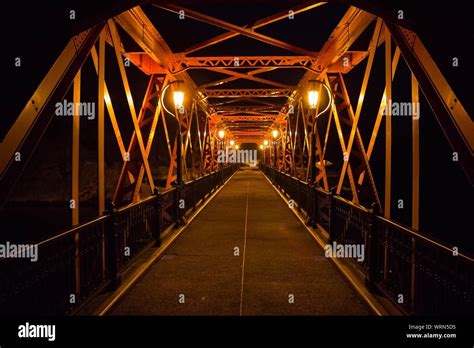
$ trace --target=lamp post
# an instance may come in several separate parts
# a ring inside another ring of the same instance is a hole
[[[266,163],[266,150],[268,147],[269,142],[266,138],[263,143],[264,148],[263,152],[264,156],[263,155],[264,159],[264,163]]]
[[[316,149],[316,126],[318,117],[328,110],[332,103],[332,95],[331,91],[327,85],[321,81],[315,80],[310,80],[311,86],[307,93],[308,93],[308,103],[310,110],[314,110],[314,116],[312,124],[309,121],[308,123],[312,127],[310,131],[311,137],[310,165],[309,178],[308,178],[310,183],[313,184],[315,177],[316,155],[315,151]],[[321,91],[321,87],[325,88],[328,96],[328,102],[325,108],[320,112],[320,104],[319,106]],[[316,84],[320,84],[317,89]]]
[[[224,128],[216,129],[218,141],[218,151],[220,150],[226,152],[225,141],[226,132]],[[219,162],[218,165],[219,169],[222,169],[223,165],[223,163]],[[222,156],[222,158],[225,158],[225,156]],[[233,141],[232,139],[231,142]]]
[[[179,80],[171,82],[163,88],[160,98],[161,104],[164,110],[169,114],[176,119],[178,123],[177,128],[177,148],[176,163],[177,167],[176,174],[176,181],[177,223],[180,227],[187,223],[184,217],[184,209],[181,209],[181,203],[184,198],[183,196],[184,190],[183,171],[183,163],[182,152],[183,142],[181,122],[181,117],[184,113],[184,91],[179,88],[179,84],[184,81]],[[177,88],[173,92],[173,100],[175,109],[173,114],[167,109],[163,99],[168,88],[174,83],[178,84]]]
[[[310,110],[314,110],[314,115],[312,118],[313,122],[307,121],[311,128],[310,132],[311,136],[309,163],[308,183],[309,187],[309,197],[308,218],[306,222],[309,225],[315,227],[316,222],[315,219],[315,211],[317,208],[316,198],[314,186],[316,168],[316,126],[318,117],[327,111],[332,104],[332,100],[333,100],[331,91],[325,83],[317,80],[310,80],[311,86],[308,92],[308,103]],[[320,112],[320,100],[321,90],[322,86],[326,90],[328,97],[328,102],[325,108]],[[316,84],[320,84],[318,88],[316,88]],[[321,157],[321,166],[323,161]]]
[[[280,133],[278,129],[273,129],[271,133],[273,138],[274,150],[274,168],[278,170],[278,155],[277,151],[278,151],[277,147],[278,141],[277,139]]]

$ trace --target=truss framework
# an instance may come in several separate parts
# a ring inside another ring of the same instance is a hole
[[[412,102],[418,102],[421,89],[454,150],[460,154],[460,162],[469,179],[473,179],[474,125],[466,111],[416,34],[385,18],[379,18],[358,8],[350,7],[318,53],[260,33],[257,29],[287,18],[289,11],[283,11],[246,26],[240,26],[170,3],[155,2],[156,7],[176,13],[183,10],[187,17],[224,29],[225,33],[195,45],[181,52],[173,52],[142,9],[135,7],[72,38],[36,91],[0,145],[1,203],[4,203],[16,180],[24,168],[51,119],[53,104],[64,96],[69,86],[73,87],[75,103],[81,100],[81,67],[90,56],[98,76],[98,185],[99,215],[105,210],[105,178],[104,123],[107,115],[113,129],[118,149],[123,160],[121,173],[116,185],[113,200],[117,205],[135,202],[156,191],[158,186],[150,156],[158,131],[162,131],[166,140],[167,169],[165,188],[171,188],[178,180],[178,169],[182,169],[186,181],[218,169],[217,151],[230,140],[262,144],[264,139],[271,139],[271,131],[276,128],[281,132],[280,140],[262,151],[267,162],[290,174],[328,191],[334,186],[335,193],[367,207],[374,203],[390,219],[392,158],[392,143],[390,109],[382,115],[393,94],[392,82],[401,57],[411,70]],[[245,56],[193,57],[189,54],[240,35],[293,52],[294,56]],[[124,144],[119,122],[113,106],[111,93],[105,80],[105,43],[112,45],[133,126],[129,144]],[[362,111],[370,79],[375,78],[372,67],[377,48],[384,45],[385,86],[370,138],[363,139],[358,125],[368,118]],[[315,111],[307,108],[304,99],[310,79],[324,80],[333,93],[334,101],[325,115],[316,120]],[[171,117],[165,114],[159,97],[166,83],[181,79],[188,96],[184,112]],[[419,187],[419,133],[418,120],[413,120],[412,185],[414,191],[412,218],[414,228],[418,228]],[[140,109],[136,110],[124,62],[125,58],[144,72],[149,81]],[[384,131],[385,177],[383,194],[379,193],[371,167],[377,138]],[[73,164],[72,183],[74,200],[79,200],[79,115],[73,118]],[[306,71],[296,87],[261,77],[264,72],[294,68]],[[351,102],[345,80],[354,66],[365,63],[365,71],[356,103]],[[227,77],[198,86],[186,71],[191,69],[204,69],[224,73]],[[369,46],[363,51],[351,51],[351,45],[375,22]],[[241,89],[224,88],[226,84],[240,79],[263,83],[269,88]],[[116,27],[126,32],[140,48],[140,52],[127,51]],[[314,9],[325,3],[314,1],[293,6],[294,15]],[[216,139],[215,134],[218,128],[228,128],[227,137],[221,142]],[[17,163],[13,160],[20,153],[25,160]],[[73,223],[78,223],[78,209],[73,216]],[[338,156],[332,149],[338,146]]]

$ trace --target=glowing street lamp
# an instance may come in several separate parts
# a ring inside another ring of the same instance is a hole
[[[177,90],[173,92],[173,96],[175,108],[179,110],[183,108],[184,104],[184,91],[180,90]]]
[[[264,141],[264,146],[268,146],[269,142],[266,138]]]
[[[316,109],[318,103],[319,97],[319,92],[316,88],[315,86],[316,80],[311,80],[312,85],[310,89],[309,91],[308,89],[308,103],[310,108],[312,109]]]
[[[178,86],[184,81],[180,80],[176,80],[167,84],[162,90],[160,96],[161,105],[166,113],[175,118],[177,118],[177,115],[169,110],[167,109],[165,101],[164,103],[164,98],[169,87],[174,84],[178,84],[176,89],[173,93],[173,100],[175,108],[175,111],[177,111],[181,114],[185,113],[184,112],[184,98],[185,94],[184,91]]]
[[[235,145],[235,149],[238,150],[239,149],[239,145]]]
[[[181,122],[179,122],[179,118],[178,114],[184,114],[184,91],[179,88],[179,84],[183,82],[182,80],[176,80],[169,83],[162,89],[159,97],[163,110],[178,121],[177,142],[178,143],[176,156],[177,156],[176,167],[177,165],[176,176],[176,189],[177,195],[179,200],[184,197],[183,165],[182,151],[183,145],[182,129]],[[175,109],[175,113],[173,113],[167,109],[164,99],[167,90],[173,83],[178,85],[176,89],[173,93],[173,98]],[[186,220],[181,209],[178,209],[177,217],[177,221],[178,225],[182,226],[186,224]]]
[[[315,109],[317,106],[318,101],[319,97],[319,91],[311,89],[311,90],[308,91],[308,102],[309,106],[311,109]]]
[[[308,100],[309,108],[311,109],[315,109],[318,107],[318,103],[320,99],[319,96],[320,92],[319,91],[316,87],[316,83],[319,83],[326,91],[328,95],[328,102],[326,107],[316,115],[316,118],[328,110],[332,103],[332,95],[331,91],[328,86],[324,83],[320,81],[316,80],[311,80],[308,82],[311,82],[311,87],[308,91]]]
[[[264,149],[264,145],[262,143],[260,146],[261,151],[262,150]]]
[[[225,131],[224,129],[220,129],[219,131],[218,129],[218,136],[221,140],[222,139],[225,137]]]
[[[277,129],[273,129],[275,130],[272,130],[272,135],[275,140],[278,136],[279,135],[279,131]]]
[[[234,140],[230,140],[230,146],[234,146],[235,142]]]

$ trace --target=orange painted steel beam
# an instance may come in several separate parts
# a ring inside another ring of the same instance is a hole
[[[305,49],[259,33],[247,28],[238,26],[211,16],[206,15],[190,9],[171,4],[159,4],[155,4],[155,6],[178,14],[184,10],[185,16],[217,27],[238,33],[248,37],[271,45],[277,47],[306,56],[317,57],[316,53]]]
[[[312,67],[313,70],[317,70],[323,72],[320,74],[316,74],[311,71],[307,71],[299,83],[298,87],[292,95],[288,104],[282,109],[282,113],[286,113],[290,104],[293,105],[300,99],[297,97],[303,95],[309,84],[309,80],[321,77],[328,72],[331,66],[337,63],[339,59],[347,53],[350,47],[372,22],[375,18],[374,15],[351,6],[345,14],[331,34],[319,53],[317,61]],[[362,59],[360,56],[358,59]]]
[[[166,69],[161,65],[154,60],[148,53],[142,52],[129,52],[125,53],[125,57],[127,57],[130,61],[133,64],[141,70],[147,75],[164,74],[166,73]]]
[[[271,106],[252,106],[248,105],[250,106],[216,106],[219,110],[220,111],[227,113],[234,112],[240,112],[238,113],[247,112],[263,112],[267,111],[278,112],[278,111],[275,107]],[[211,108],[214,105],[210,105]]]
[[[195,68],[203,68],[207,67],[222,68],[250,68],[273,67],[298,68],[310,67],[316,60],[316,58],[307,56],[226,56],[180,57],[178,56],[176,63],[176,70]]]
[[[315,53],[317,57],[303,56],[219,56],[185,57],[181,55],[176,55],[175,65],[173,68],[173,73],[190,69],[211,68],[222,69],[261,68],[283,68],[287,69],[294,68],[311,70],[316,73],[320,71],[311,67],[317,62],[320,53]],[[363,60],[367,55],[367,51],[348,51],[343,54],[336,63],[329,68],[328,72],[333,73],[346,73]],[[138,55],[141,53],[132,53],[132,55]]]
[[[326,2],[315,1],[303,2],[305,3],[296,4],[291,8],[277,13],[273,15],[264,18],[257,21],[252,25],[247,26],[252,30],[286,19],[288,19],[290,10],[293,11],[293,16],[315,8],[320,6],[326,4]],[[223,34],[217,36],[205,41],[195,45],[184,51],[186,55],[191,53],[221,42],[240,35],[241,34],[230,31]]]
[[[246,97],[244,96],[253,97],[286,97],[290,95],[293,89],[284,89],[280,88],[278,89],[206,89],[202,91],[207,97],[214,98],[227,98]]]
[[[4,204],[43,136],[47,127],[55,115],[54,111],[56,102],[61,101],[82,65],[87,58],[90,51],[103,28],[103,23],[87,30],[71,38],[51,68],[41,82],[3,139],[0,143],[0,208]],[[21,161],[16,161],[14,157],[21,154]]]
[[[170,71],[171,74],[177,74],[189,70],[194,69],[217,68],[221,69],[228,68],[236,69],[241,68],[258,68],[262,70],[248,72],[250,76],[279,68],[287,69],[291,68],[306,69],[315,72],[319,72],[316,70],[312,70],[311,65],[316,62],[316,58],[301,56],[236,56],[234,57],[193,57],[177,58]],[[133,64],[141,70],[147,75],[159,74],[163,74],[168,71],[163,65],[156,61],[147,52],[123,52],[123,55]],[[347,73],[355,66],[361,62],[367,55],[367,51],[348,51],[340,59],[329,68],[328,73]],[[202,87],[219,83],[222,81],[218,81],[201,86]],[[239,60],[239,65],[235,65],[237,57]]]
[[[239,79],[245,79],[269,85],[280,88],[290,88],[290,86],[277,82],[262,78],[258,77],[248,74],[239,72],[232,70],[221,68],[206,67],[205,69],[229,75],[235,77]]]

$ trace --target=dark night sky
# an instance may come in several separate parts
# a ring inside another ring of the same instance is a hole
[[[3,115],[0,130],[1,139],[72,34],[78,33],[97,21],[119,13],[134,3],[147,3],[147,1],[67,1],[11,2],[0,23],[3,33],[1,62],[3,81],[8,87],[2,89],[2,99]],[[423,198],[421,218],[423,229],[452,242],[469,242],[472,250],[472,237],[466,238],[466,234],[472,230],[472,190],[460,169],[454,166],[450,156],[451,151],[426,102],[422,101],[422,113],[426,109],[426,115],[421,123],[422,163],[421,194]],[[395,14],[398,9],[405,9],[407,24],[417,30],[440,68],[469,113],[473,116],[472,80],[474,76],[474,66],[471,62],[474,42],[474,32],[469,21],[467,5],[463,1],[451,2],[456,5],[439,7],[431,1],[400,1],[376,2],[385,13]],[[336,2],[298,16],[290,25],[280,22],[261,29],[260,32],[314,51],[318,51],[347,8],[346,1]],[[207,1],[182,1],[188,7],[239,25],[251,23],[261,18],[291,7],[291,1]],[[145,11],[174,51],[178,52],[196,43],[223,32],[217,28],[190,20],[178,24],[177,15],[146,5]],[[411,195],[410,121],[403,121],[394,126],[394,146],[393,171],[398,175],[393,184],[393,192],[409,203]],[[198,55],[271,55],[288,54],[283,50],[277,49],[244,37],[240,37],[198,52]],[[406,76],[397,79],[399,98],[409,100],[408,68],[401,66],[400,75]],[[355,68],[347,82],[354,102],[365,64]],[[290,73],[269,73],[260,76],[295,85],[301,75],[290,70]],[[382,136],[373,162],[378,182],[383,183],[383,150]],[[224,75],[193,72],[192,77],[201,84]],[[146,82],[135,70],[130,79],[137,84],[135,90],[144,90]],[[379,69],[379,76],[383,76],[383,48],[377,52],[374,69]],[[409,224],[410,208],[409,205],[396,217]],[[368,133],[372,126],[372,122],[361,125],[364,140],[368,138]],[[378,106],[369,100],[380,100],[375,92],[373,98],[367,97],[367,110]],[[22,57],[23,66],[20,70],[12,65],[16,56]],[[69,20],[67,12],[75,8],[77,19],[73,21]],[[460,67],[452,68],[451,63],[452,57],[459,57]],[[114,78],[111,74],[107,81],[114,89]],[[380,91],[381,87],[374,81],[372,87]],[[135,102],[139,103],[141,92],[137,92]],[[126,105],[117,105],[118,110],[126,110]],[[465,206],[459,203],[460,198],[466,200]],[[235,86],[250,87],[239,82]],[[116,83],[117,92],[122,87]],[[384,192],[381,184],[378,191]],[[355,1],[362,4],[369,1]]]

